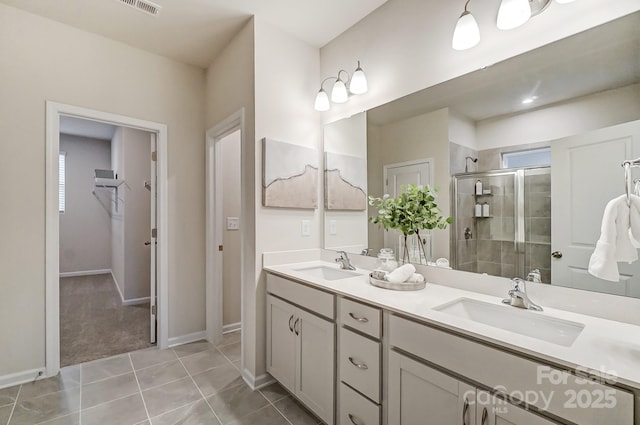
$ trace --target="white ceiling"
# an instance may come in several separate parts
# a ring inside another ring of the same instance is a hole
[[[117,128],[116,126],[96,121],[72,117],[62,116],[60,119],[60,133],[78,136],[111,141]]]
[[[152,0],[162,8],[158,16],[151,16],[138,11],[117,0],[0,0],[5,4],[18,8],[155,53],[189,64],[205,68],[209,66],[217,55],[253,15],[316,47],[321,47],[380,6],[388,0],[161,0]]]

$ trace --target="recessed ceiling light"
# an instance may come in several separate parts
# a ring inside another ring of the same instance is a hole
[[[526,98],[522,100],[522,104],[529,104],[531,103],[539,97],[536,96],[533,96]]]

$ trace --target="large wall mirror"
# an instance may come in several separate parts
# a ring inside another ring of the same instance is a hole
[[[544,283],[640,298],[640,261],[620,265],[620,282],[601,281],[587,273],[587,264],[599,237],[603,211],[608,201],[625,193],[622,160],[640,157],[640,12],[635,13],[526,53],[325,126],[324,145],[327,168],[325,185],[330,184],[327,173],[339,174],[342,169],[352,171],[344,180],[364,194],[379,197],[411,182],[439,187],[438,202],[445,214],[456,219],[448,229],[430,231],[428,260],[443,258],[455,269],[498,276],[527,278]],[[398,237],[367,221],[377,212],[357,201],[346,207],[326,207],[330,200],[325,196],[324,246],[328,249],[342,249],[359,255],[367,248],[373,256],[384,246],[398,251]],[[335,162],[335,155],[346,157],[350,161]],[[476,194],[476,182],[482,182],[482,190]]]

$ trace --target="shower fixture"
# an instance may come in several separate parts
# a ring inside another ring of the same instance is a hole
[[[465,159],[465,173],[469,172],[468,168],[469,162],[467,161],[471,160],[473,163],[477,163],[478,159],[479,158],[474,158],[470,156],[467,156]]]

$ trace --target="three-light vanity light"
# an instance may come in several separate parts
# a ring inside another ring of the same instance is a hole
[[[516,28],[524,24],[532,17],[544,11],[552,0],[502,0],[498,11],[496,23],[497,28],[501,30],[508,30]],[[473,47],[479,43],[480,39],[480,34],[479,27],[474,17],[468,10],[468,6],[471,0],[467,0],[464,9],[457,22],[452,39],[452,48],[456,50],[465,50]],[[558,3],[562,4],[571,2],[575,0],[554,0]]]
[[[351,76],[346,70],[340,70],[336,77],[328,77],[323,80],[319,91],[316,97],[314,106],[316,111],[326,111],[330,109],[330,102],[329,97],[323,87],[324,83],[329,80],[335,80],[334,84],[331,91],[331,102],[340,104],[348,101],[350,93],[354,95],[365,94],[368,90],[367,80],[359,60],[356,69]],[[343,73],[347,75],[343,80]]]

